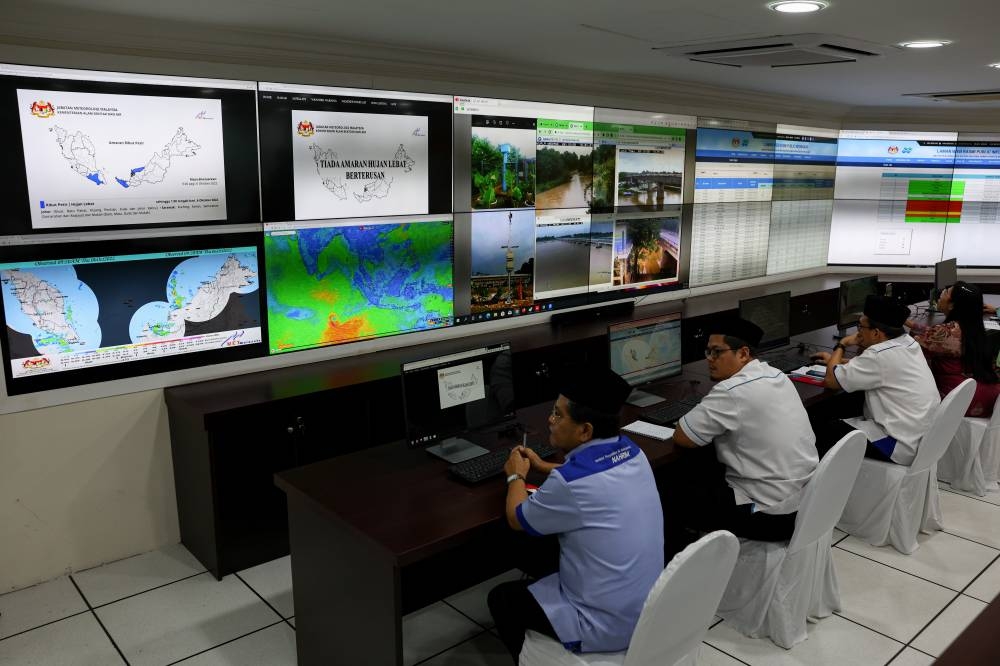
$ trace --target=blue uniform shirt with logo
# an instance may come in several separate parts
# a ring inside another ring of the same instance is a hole
[[[627,648],[647,595],[663,569],[663,528],[662,509],[649,463],[642,451],[627,437],[591,440],[568,453],[566,463],[552,471],[543,485],[516,509],[517,517],[524,530],[533,536],[557,534],[560,545],[560,571],[535,582],[528,588],[543,609],[561,641],[569,649],[585,652],[621,651]]]

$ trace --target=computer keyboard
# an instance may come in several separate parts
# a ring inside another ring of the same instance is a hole
[[[467,483],[477,483],[503,474],[504,465],[510,456],[510,449],[501,446],[501,448],[471,459],[448,466],[448,472],[452,475]],[[533,449],[543,460],[555,454],[557,449],[546,443],[529,443],[528,448]]]
[[[785,373],[792,371],[803,366],[811,365],[810,354],[796,350],[777,353],[773,355],[761,354],[760,360]]]
[[[642,420],[650,422],[659,425],[672,425],[694,408],[699,403],[698,399],[690,398],[686,398],[679,401],[666,403],[650,408],[642,413]]]

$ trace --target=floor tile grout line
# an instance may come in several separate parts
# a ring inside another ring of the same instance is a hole
[[[169,663],[165,666],[173,666],[218,648],[234,642],[278,625],[284,623],[284,619],[280,619],[270,624],[212,646]]]
[[[940,530],[941,531],[955,537],[960,538],[965,540],[991,549],[1000,551],[996,546],[984,543],[960,534],[955,533],[947,530],[947,529]]]
[[[706,631],[706,632],[709,631],[716,626],[717,626],[723,622],[724,622],[724,618],[721,618],[716,621],[714,617],[712,622]]]
[[[836,541],[832,543],[832,547],[837,545],[851,536],[850,534],[846,533],[844,533],[844,535]]]
[[[492,627],[488,627],[479,622],[466,613],[449,602],[445,599],[440,600],[446,605],[454,610],[460,614],[464,617],[483,629],[489,631]]]
[[[99,616],[94,609],[71,574],[68,578],[78,592],[91,613],[123,661],[126,666],[130,666],[130,663],[117,643]]]
[[[894,661],[908,648],[905,644],[886,662],[885,661],[885,666],[891,666]]]
[[[727,656],[746,666],[750,666],[750,664],[727,652],[716,646],[709,643],[703,639],[702,644],[714,649]]]
[[[69,615],[37,625],[27,629],[0,638],[0,642],[13,638],[38,629],[81,615],[91,612],[90,607],[81,611],[75,612]]]
[[[838,548],[841,550],[852,555],[886,567],[898,572],[902,573],[931,584],[935,585],[951,592],[956,592],[961,593],[960,591],[924,577],[907,571],[863,555],[856,553],[845,548]],[[977,578],[982,572],[976,575]]]
[[[435,653],[413,664],[412,666],[419,666],[449,651],[466,643],[476,639],[485,634],[490,634],[490,630],[484,630],[457,643]]]
[[[164,588],[177,583],[185,581],[204,574],[208,573],[207,569],[200,572],[159,585],[119,598],[93,606],[94,609],[103,608],[113,604],[139,596],[157,590]]]
[[[960,592],[951,600],[926,623],[906,644],[908,647],[912,647],[911,643],[914,641],[949,608],[962,594]],[[919,649],[914,647],[913,649],[920,651]]]
[[[903,641],[876,629],[868,626],[860,622],[842,614],[842,611],[834,611],[835,616],[845,620],[876,634],[900,644],[905,648],[908,644]]]
[[[980,577],[997,562],[1000,560],[1000,552],[998,554],[960,591],[960,594],[979,600],[977,598],[967,594],[966,591]],[[992,602],[986,601],[987,605]]]
[[[233,574],[238,579],[246,585],[250,590],[256,596],[281,619],[285,621],[285,617],[266,599],[244,579],[243,579],[238,572]]]
[[[995,507],[1000,508],[1000,505],[986,500],[976,496],[968,495],[950,489],[940,488],[941,491],[946,492],[962,497],[973,500],[990,505]]]

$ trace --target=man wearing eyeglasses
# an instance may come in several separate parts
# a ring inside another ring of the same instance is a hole
[[[803,488],[818,464],[813,432],[798,392],[784,373],[755,358],[755,350],[764,332],[751,322],[735,317],[714,327],[705,351],[711,377],[718,382],[699,404],[679,420],[671,441],[687,450],[677,464],[667,466],[660,483],[665,519],[665,557],[670,557],[698,537],[699,532],[724,529],[744,538],[765,541],[784,541],[791,537]]]
[[[910,310],[889,298],[870,295],[866,300],[857,333],[843,338],[832,353],[822,352],[814,357],[828,366],[824,386],[849,392],[864,391],[863,419],[835,420],[817,429],[817,445],[822,456],[842,437],[856,428],[865,432],[867,438],[866,457],[904,465],[912,464],[918,443],[931,424],[934,409],[941,402],[935,381],[920,346],[903,328]],[[843,360],[845,348],[856,345],[863,352],[848,361]]]
[[[527,628],[552,636],[571,650],[581,652],[608,652],[626,650],[648,593],[663,569],[663,522],[655,481],[647,458],[633,442],[619,434],[618,413],[632,387],[606,367],[564,377],[548,423],[550,444],[565,453],[565,463],[558,465],[542,461],[531,449],[514,448],[504,470],[509,474],[505,513],[510,527],[531,536],[558,535],[559,570],[534,582],[515,581],[498,585],[488,595],[488,604],[499,635],[517,664]],[[546,480],[529,499],[523,479],[531,469],[548,475]]]

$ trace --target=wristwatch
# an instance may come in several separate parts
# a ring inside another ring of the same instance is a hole
[[[519,479],[523,482],[526,482],[525,477],[520,474],[515,473],[510,475],[506,478],[506,482],[508,485],[514,481]]]
[[[838,342],[834,347],[834,350],[839,349],[846,351],[846,346]]]

